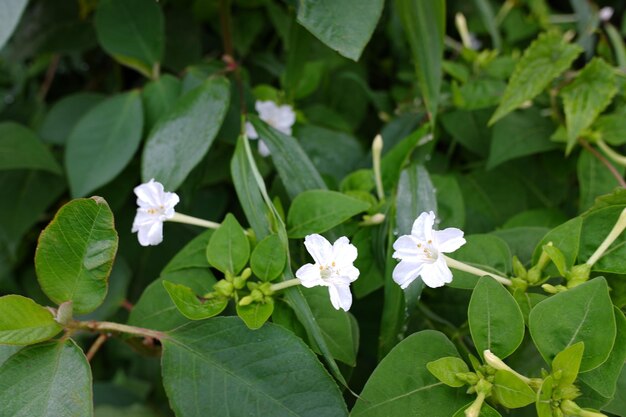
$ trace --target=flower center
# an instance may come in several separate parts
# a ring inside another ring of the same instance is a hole
[[[164,214],[165,210],[165,207],[162,205],[157,206],[159,207],[153,207],[149,208],[146,210],[148,214],[155,215],[159,215]]]
[[[334,276],[339,276],[340,272],[338,268],[336,268],[336,262],[333,261],[330,265],[320,265],[320,275],[323,280],[328,280],[332,278]]]
[[[426,242],[421,242],[416,245],[418,249],[418,257],[419,255],[423,256],[425,261],[431,263],[435,262],[438,259],[439,253],[437,249],[433,244],[433,240],[429,240]]]

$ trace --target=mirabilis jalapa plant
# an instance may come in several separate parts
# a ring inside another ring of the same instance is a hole
[[[42,206],[35,218],[47,220],[43,209],[59,198],[57,213],[41,233],[35,251],[35,274],[22,275],[13,294],[0,297],[0,416],[64,416],[155,415],[161,411],[135,404],[145,401],[179,417],[221,416],[320,417],[511,417],[626,416],[625,226],[626,196],[620,149],[626,137],[624,121],[626,48],[608,10],[595,11],[589,2],[572,2],[577,16],[549,15],[548,1],[506,1],[495,14],[492,2],[394,0],[198,1],[186,11],[186,2],[142,0],[76,1],[78,20],[58,19],[62,29],[49,32],[51,41],[20,47],[51,2],[34,0],[15,48],[27,58],[6,70],[0,55],[0,92],[12,91],[0,104],[0,113],[13,121],[0,123],[0,144],[27,150],[0,163],[9,172],[2,183],[18,201],[10,219],[21,221],[21,211]],[[98,72],[110,95],[72,93],[45,109],[54,73],[84,76],[105,61],[105,74]],[[125,291],[129,257],[137,258],[136,274],[156,257],[170,259],[161,272]],[[27,4],[17,0],[0,17],[0,48]],[[456,28],[446,31],[446,9],[462,11],[475,6],[472,19],[456,14]],[[573,187],[563,152],[573,160],[580,193],[567,193]],[[5,261],[4,237],[18,230],[0,223],[0,263]],[[169,252],[181,239],[180,231],[195,233],[176,254]],[[16,240],[8,250],[17,259],[29,257]],[[189,38],[195,29],[210,51],[195,47]],[[371,37],[382,39],[363,60],[360,55]],[[367,155],[359,140],[379,131]],[[21,107],[29,100],[37,102],[32,115]],[[28,50],[39,48],[44,55],[30,58]],[[6,90],[5,79],[14,77],[16,86]],[[123,181],[128,195],[113,192]],[[69,32],[71,43],[55,50]],[[65,195],[65,173],[72,201]],[[19,108],[4,112],[12,100]],[[573,41],[574,19],[580,33]],[[148,379],[164,387],[145,386]]]

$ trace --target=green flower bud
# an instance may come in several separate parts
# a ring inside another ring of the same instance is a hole
[[[233,283],[232,283],[227,280],[221,280],[214,284],[213,288],[215,292],[221,295],[229,298],[233,295],[234,287]]]
[[[238,304],[241,306],[246,306],[252,303],[255,300],[250,296],[244,296],[239,302]]]
[[[581,284],[588,281],[591,269],[591,265],[587,264],[574,265],[571,270],[566,274],[566,278],[568,282],[567,285],[568,288],[572,288]]]
[[[528,271],[526,280],[527,279],[528,283],[532,284],[536,284],[542,280],[542,269],[544,268],[539,268],[539,265],[535,265],[537,266],[534,266]]]
[[[518,256],[514,256],[513,259],[513,270],[516,277],[524,279],[527,275],[527,271],[523,264],[521,262],[517,257]]]
[[[470,385],[476,385],[480,379],[475,373],[471,372],[464,372],[462,373],[456,373],[455,376],[460,380]]]
[[[481,379],[476,385],[476,391],[477,393],[481,393],[487,396],[491,393],[492,387],[493,385],[485,379]]]

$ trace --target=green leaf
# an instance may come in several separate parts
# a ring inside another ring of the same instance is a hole
[[[588,152],[581,152],[578,158],[577,169],[577,175],[579,183],[580,196],[579,211],[582,212],[592,207],[597,197],[609,193],[621,185],[604,164]],[[616,171],[623,175],[625,170],[623,166],[614,166]]]
[[[60,145],[64,145],[69,137],[73,129],[80,119],[91,109],[106,97],[101,94],[86,92],[81,92],[75,94],[67,95],[55,103],[46,115],[39,130],[39,135],[44,142]]]
[[[325,189],[327,188],[319,173],[307,155],[294,138],[276,130],[267,125],[258,118],[250,115],[250,119],[254,126],[259,136],[266,144],[271,152],[271,156],[277,171],[287,191],[289,197],[293,199],[304,191],[314,189]]]
[[[398,182],[401,171],[407,164],[416,148],[426,143],[431,142],[432,136],[429,132],[430,128],[430,124],[424,124],[418,129],[409,134],[401,140],[389,150],[383,149],[384,154],[381,160],[381,173],[384,190],[390,190],[395,188]]]
[[[23,297],[19,295],[7,295],[0,298],[0,343],[16,345],[27,345],[37,343],[51,338],[57,334],[62,330],[62,326],[55,321],[54,317],[50,311],[39,305],[29,298]]]
[[[437,205],[437,215],[440,220],[439,227],[441,229],[452,227],[463,228],[466,220],[465,211],[465,205],[460,187],[455,177],[451,175],[430,175],[436,193]]]
[[[551,404],[552,402],[552,396],[554,388],[554,384],[552,376],[547,376],[544,380],[537,394],[536,404],[537,416],[540,417],[553,417]]]
[[[294,199],[291,205],[287,216],[288,234],[290,238],[301,238],[313,233],[322,233],[340,224],[354,216],[368,209],[370,205],[362,200],[335,191],[321,190],[309,190],[301,193]]]
[[[455,374],[469,372],[469,368],[463,360],[457,357],[444,357],[426,364],[427,369],[440,381],[451,387],[462,387],[465,383],[465,382],[457,378]]]
[[[559,352],[580,341],[584,342],[585,349],[580,367],[581,372],[589,371],[597,367],[607,360],[616,337],[616,326],[612,303],[609,296],[607,282],[603,277],[599,277],[561,293],[555,295],[537,304],[530,314],[529,319],[529,329],[534,342],[542,356],[547,362],[551,361]]]
[[[528,319],[530,312],[535,305],[547,298],[547,296],[543,294],[535,293],[530,293],[524,290],[520,289],[516,289],[513,294],[514,298],[518,304],[522,313],[526,325],[528,325]]]
[[[28,0],[5,0],[0,6],[0,51],[2,49],[12,34],[21,18],[23,12],[28,4]]]
[[[427,212],[432,211],[437,213],[437,208],[436,191],[431,180],[428,172],[423,165],[415,164],[408,167],[401,172],[400,179],[397,187],[396,202],[396,226],[400,235],[410,234],[414,223],[418,216],[423,212]]]
[[[494,235],[483,234],[485,235],[471,235],[465,236],[466,244],[453,253],[451,257],[455,259],[487,271],[495,273],[499,275],[505,275],[511,271],[511,253],[505,241]],[[478,277],[470,273],[453,269],[453,281],[448,285],[455,288],[472,289],[478,284]]]
[[[271,215],[260,191],[245,151],[243,137],[239,137],[231,163],[231,173],[233,182],[237,196],[247,219],[255,234],[258,239],[264,239],[270,232],[270,221]]]
[[[257,302],[244,306],[237,304],[236,310],[238,315],[250,330],[255,330],[261,328],[272,315],[274,308],[274,302],[272,298],[267,298],[266,302]]]
[[[163,383],[173,409],[177,416],[184,417],[264,415],[273,417],[294,416],[347,416],[347,411],[340,391],[315,356],[297,336],[279,326],[269,324],[255,331],[250,330],[236,317],[217,317],[207,321],[190,323],[170,332],[163,342],[162,370]]]
[[[474,3],[480,15],[481,19],[491,38],[492,44],[492,48],[496,50],[501,49],[501,45],[502,41],[498,28],[499,23],[496,19],[492,6],[490,2],[486,0],[474,0]]]
[[[181,314],[163,286],[162,281],[166,280],[172,283],[184,285],[191,288],[196,294],[204,294],[212,290],[216,280],[211,271],[206,256],[206,248],[214,230],[209,230],[199,235],[186,245],[166,266],[161,273],[159,278],[146,288],[130,313],[129,324],[135,326],[148,328],[161,331],[167,331],[178,327],[188,322],[188,319]]]
[[[250,254],[250,245],[244,230],[232,214],[228,214],[218,229],[213,234],[206,249],[206,253],[208,261],[212,266],[224,273],[228,273],[236,275],[244,268],[248,261]]]
[[[133,158],[140,144],[143,128],[143,113],[140,92],[134,91],[108,98],[90,110],[77,124],[67,141],[65,160],[71,192],[74,197],[83,197],[98,188],[106,184],[117,176]]]
[[[442,114],[440,118],[443,128],[457,141],[465,148],[480,156],[487,156],[490,144],[491,130],[487,126],[487,122],[492,111],[490,107],[489,109],[471,111],[463,110],[455,110]]]
[[[616,306],[614,310],[616,322],[617,334],[616,339],[608,359],[600,366],[590,371],[578,375],[579,380],[583,382],[602,395],[606,397],[611,398],[616,395],[616,387],[620,373],[626,360],[626,319],[621,311]]]
[[[23,348],[23,346],[11,345],[0,345],[0,367],[12,356]]]
[[[164,20],[160,5],[150,0],[103,0],[98,2],[95,18],[95,26],[99,42],[105,51],[122,63],[138,70],[145,75],[150,76],[155,65],[162,61],[164,46]]]
[[[259,242],[253,251],[250,260],[250,266],[254,274],[263,281],[271,281],[279,277],[285,267],[287,255],[278,235],[270,235]]]
[[[561,276],[565,277],[568,270],[566,259],[564,254],[557,247],[548,245],[544,245],[542,249],[556,267],[558,271]]]
[[[614,69],[600,58],[593,58],[577,76],[573,82],[562,89],[560,94],[563,98],[563,103],[568,137],[566,153],[571,151],[581,133],[592,124],[597,117],[611,102],[618,90]]]
[[[626,207],[623,205],[615,205],[593,211],[584,216],[583,226],[580,237],[580,249],[579,260],[588,260],[591,256],[604,240],[617,221],[621,213]],[[595,271],[619,274],[626,274],[626,264],[623,260],[626,253],[626,234],[622,233],[608,249],[600,259],[591,267]]]
[[[584,350],[584,342],[578,342],[568,347],[556,355],[552,362],[552,375],[557,386],[564,387],[574,383],[577,377],[579,370]],[[560,378],[556,377],[557,372],[560,372]]]
[[[222,312],[228,304],[228,299],[221,297],[200,300],[194,291],[187,286],[170,282],[164,279],[162,283],[179,312],[191,320],[201,320],[212,317]]]
[[[544,237],[538,244],[535,249],[533,256],[533,264],[537,263],[541,254],[543,246],[550,242],[561,251],[565,258],[567,269],[569,269],[573,266],[575,261],[578,256],[583,219],[580,217],[576,217],[551,230]]]
[[[622,369],[618,381],[618,386],[614,397],[610,403],[602,408],[604,410],[615,414],[622,417],[626,416],[626,364]]]
[[[10,357],[0,368],[0,404],[2,404],[2,414],[6,416],[22,416],[89,417],[93,416],[92,381],[91,369],[81,349],[71,339],[61,343],[51,342],[27,347]]]
[[[551,141],[550,138],[555,129],[554,123],[547,117],[542,117],[538,109],[534,107],[526,110],[517,111],[510,114],[496,123],[493,128],[493,132],[487,165],[488,170],[506,161],[528,155],[544,152],[558,148],[559,145]]]
[[[428,417],[448,417],[468,402],[469,397],[437,380],[427,369],[427,364],[444,356],[459,357],[455,347],[444,335],[435,331],[427,330],[413,334],[402,341],[381,361],[368,380],[351,413],[351,417],[378,417],[401,416]]]
[[[357,61],[373,33],[383,10],[384,0],[372,0],[365,3],[355,0],[350,0],[338,2],[333,0],[303,0],[298,3],[297,14],[297,21],[330,48],[351,59]]]
[[[553,79],[569,68],[572,63],[582,50],[579,46],[567,43],[559,33],[553,32],[542,34],[528,47],[519,61],[503,95],[499,106],[488,123],[492,124],[520,106],[526,101],[531,100],[543,91]]]
[[[159,120],[151,132],[144,149],[142,157],[142,179],[145,183],[152,178],[162,182],[166,190],[174,191],[180,186],[190,172],[204,157],[214,140],[221,126],[227,111],[230,99],[230,89],[228,81],[220,76],[209,79],[199,86],[179,98],[171,110]]]
[[[427,109],[431,116],[431,120],[435,121],[440,98],[440,93],[442,81],[442,65],[444,46],[446,4],[444,0],[421,1],[417,0],[396,0],[396,7],[402,23],[407,40],[411,49],[413,61],[417,72],[419,86],[425,102]]]
[[[155,125],[159,118],[168,113],[174,106],[181,92],[181,83],[179,79],[169,74],[165,74],[157,80],[148,83],[144,88],[142,94],[142,100],[145,112],[145,117],[146,131],[150,131]]]
[[[48,226],[41,233],[35,256],[35,265],[39,284],[46,295],[57,304],[69,301],[73,302],[74,313],[87,313],[96,309],[106,297],[109,276],[118,246],[118,236],[114,226],[113,214],[104,199],[97,197],[72,200],[61,208]]]
[[[47,171],[56,174],[61,174],[61,168],[47,148],[31,130],[23,126],[13,122],[4,122],[0,124],[0,170],[29,169],[34,169]]]
[[[359,342],[359,330],[358,325],[349,312],[333,308],[329,296],[328,289],[323,287],[315,287],[313,288],[302,288],[302,292],[322,333],[327,344],[332,357],[352,367],[356,366],[357,353]]]
[[[468,318],[471,335],[477,350],[481,356],[484,350],[488,349],[494,354],[502,359],[514,352],[521,343],[525,332],[524,319],[520,309],[512,295],[499,283],[490,277],[481,277],[474,289],[468,308]]]
[[[504,370],[498,370],[494,376],[493,389],[492,394],[497,401],[507,408],[520,408],[532,403],[535,402],[536,396],[535,392],[524,382],[511,372]]]

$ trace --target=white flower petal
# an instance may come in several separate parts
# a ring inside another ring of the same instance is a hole
[[[338,267],[348,266],[352,266],[358,255],[358,251],[356,247],[352,245],[347,237],[343,236],[336,240],[333,245],[333,252],[334,260]]]
[[[136,203],[140,206],[156,206],[160,204],[162,195],[164,191],[162,183],[156,182],[153,178],[149,182],[139,185],[134,188],[134,192],[138,198]]]
[[[411,234],[416,238],[421,241],[427,242],[427,241],[432,239],[433,228],[435,220],[435,215],[433,211],[421,213],[415,221],[413,225]]]
[[[276,104],[272,101],[268,100],[267,101],[257,100],[255,103],[255,108],[261,119],[265,120],[273,116],[277,108]]]
[[[352,265],[348,265],[350,266],[346,266],[341,269],[342,275],[342,277],[346,279],[349,283],[353,282],[357,280],[360,274],[360,270]]]
[[[296,271],[295,275],[301,282],[304,287],[310,288],[316,286],[323,285],[327,285],[322,279],[320,275],[320,270],[318,265],[310,264],[310,263],[302,266]]]
[[[417,247],[418,242],[413,236],[409,235],[400,236],[394,243],[393,247],[395,251],[392,256],[396,259],[405,260],[416,260],[418,252]]]
[[[350,308],[352,303],[352,296],[348,285],[331,285],[328,287],[331,303],[335,309],[339,310],[340,308],[347,312]]]
[[[394,269],[392,275],[393,280],[404,289],[408,287],[420,274],[426,264],[424,263],[417,262],[401,261]]]
[[[259,154],[263,157],[266,157],[270,155],[271,153],[271,151],[263,140],[259,140],[258,145],[258,150]]]
[[[318,265],[325,266],[333,262],[333,248],[329,241],[322,236],[318,234],[313,234],[311,235],[307,235],[305,238],[304,244],[310,254]]]
[[[440,257],[437,261],[431,264],[425,264],[420,274],[425,284],[430,287],[435,288],[440,287],[452,281],[452,274],[446,263],[443,257]]]
[[[138,237],[139,243],[143,246],[157,245],[161,243],[163,239],[163,222],[155,222],[145,226],[140,227],[138,230]]]
[[[246,122],[245,125],[245,129],[246,135],[248,138],[253,140],[258,139],[258,134],[251,122]]]
[[[434,231],[434,239],[437,245],[439,252],[446,253],[450,253],[455,251],[467,242],[463,237],[464,233],[462,230],[455,228],[447,228],[440,231]]]

